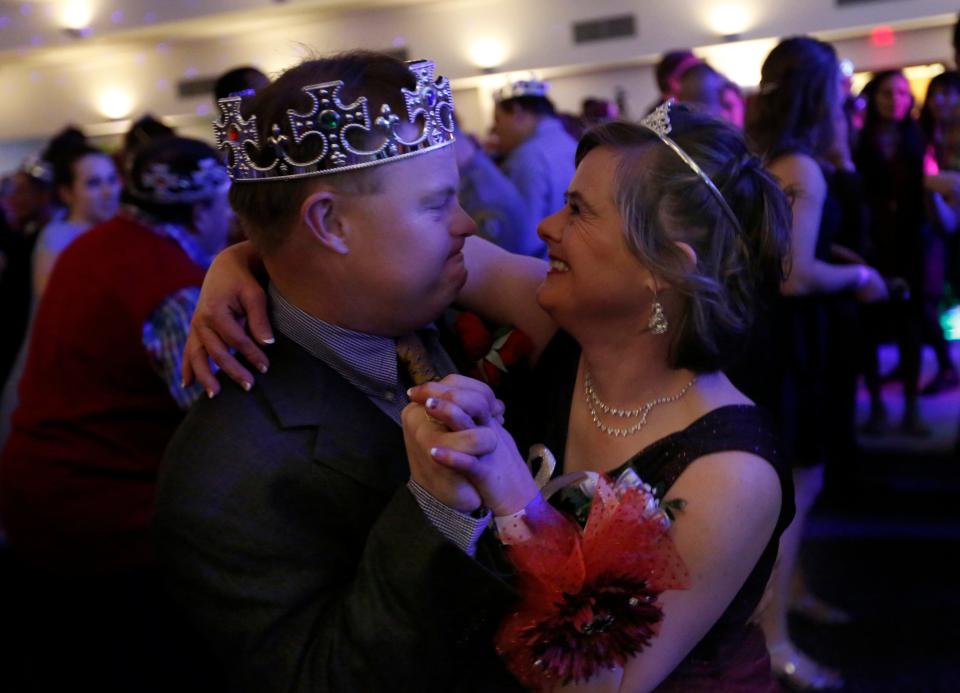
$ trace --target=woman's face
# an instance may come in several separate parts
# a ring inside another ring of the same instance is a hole
[[[899,122],[908,116],[913,103],[912,95],[907,81],[902,75],[892,75],[880,84],[876,93],[875,100],[878,115],[885,121]]]
[[[101,223],[113,217],[118,211],[121,185],[114,164],[111,158],[103,154],[91,154],[76,161],[73,165],[74,180],[71,185],[61,189],[61,195],[69,210],[69,219],[91,224]]]
[[[960,107],[960,92],[948,85],[944,85],[933,88],[929,96],[929,109],[935,123],[939,125],[944,123],[951,122],[955,119],[957,109]]]
[[[646,324],[654,287],[652,275],[628,248],[624,234],[624,222],[615,200],[615,178],[620,156],[611,149],[600,147],[589,152],[579,165],[567,193],[567,204],[557,213],[543,220],[537,232],[547,245],[550,262],[549,273],[538,291],[538,302],[562,327],[576,334],[578,329],[613,320],[623,322],[626,330],[641,330]]]

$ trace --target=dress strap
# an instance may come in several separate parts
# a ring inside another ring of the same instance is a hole
[[[661,439],[639,453],[626,463],[633,467],[643,479],[655,478],[667,491],[691,463],[702,457],[723,452],[746,452],[767,460],[781,476],[783,475],[781,454],[773,422],[761,409],[752,405],[730,405],[713,410],[684,429]]]

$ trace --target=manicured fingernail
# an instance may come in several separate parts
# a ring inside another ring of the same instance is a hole
[[[268,366],[265,364],[261,364],[257,367],[261,374],[266,374],[268,370]]]
[[[240,384],[244,390],[248,392],[252,389],[252,383],[248,381],[244,381]]]
[[[435,398],[428,398],[426,401],[426,409],[436,409],[439,405],[439,401]]]
[[[412,394],[414,390],[414,388],[410,387],[406,392],[408,399],[412,398]]]
[[[207,389],[206,393],[209,399],[210,399],[214,398],[216,394],[212,389]]]
[[[182,388],[186,388],[186,384],[184,380],[181,380],[180,383],[180,387]]]
[[[271,337],[263,339],[262,342],[265,344],[271,345],[275,343],[275,338],[271,336]]]
[[[437,457],[440,451],[439,448],[434,447],[429,450],[431,457]]]

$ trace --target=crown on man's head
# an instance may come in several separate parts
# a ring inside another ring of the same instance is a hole
[[[359,96],[352,104],[344,104],[340,96],[344,83],[338,80],[304,87],[300,90],[310,98],[312,105],[305,113],[287,108],[287,124],[271,123],[266,141],[261,141],[256,115],[243,119],[240,96],[218,100],[221,117],[214,125],[218,148],[228,150],[228,170],[233,181],[279,180],[336,173],[375,165],[413,156],[446,146],[454,141],[453,104],[452,93],[447,77],[435,77],[435,64],[426,60],[406,63],[416,80],[416,90],[400,89],[406,112],[406,122],[419,131],[412,137],[405,136],[402,118],[385,103],[371,120],[367,97]],[[301,158],[298,153],[307,138],[314,138],[320,148]],[[366,144],[372,139],[374,143],[368,147],[357,143],[359,134]]]
[[[532,78],[524,80],[519,80],[511,82],[498,90],[495,97],[496,102],[501,102],[510,99],[522,97],[537,97],[546,98],[549,87],[549,83],[545,81]]]

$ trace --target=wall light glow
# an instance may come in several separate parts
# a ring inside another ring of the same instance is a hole
[[[485,37],[473,41],[468,46],[468,54],[470,62],[474,65],[482,69],[492,69],[501,66],[505,61],[507,57],[507,48],[503,41],[493,37]]]
[[[760,39],[721,44],[700,48],[695,51],[697,55],[705,60],[714,68],[736,83],[744,87],[756,87],[760,81],[762,64],[771,50],[777,45],[777,39]]]
[[[717,34],[723,36],[737,36],[752,28],[755,22],[755,18],[752,12],[742,5],[729,3],[731,4],[722,4],[711,9],[706,16],[709,27]]]
[[[62,26],[67,29],[80,30],[88,28],[93,18],[94,10],[92,3],[88,0],[66,0],[61,6],[59,15]]]
[[[134,99],[131,93],[121,88],[109,88],[102,91],[97,98],[96,106],[101,115],[112,120],[117,120],[122,119],[130,115],[134,108]]]

